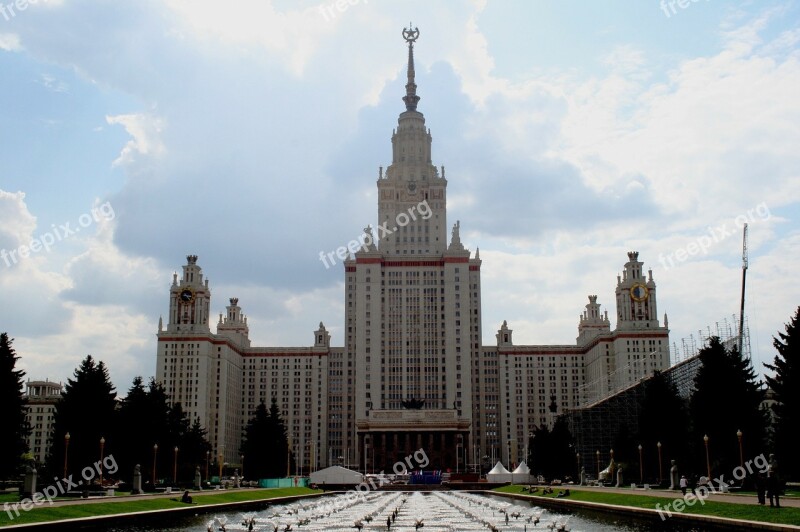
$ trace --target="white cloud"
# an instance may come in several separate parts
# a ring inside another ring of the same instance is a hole
[[[122,125],[132,138],[122,150],[118,158],[114,161],[113,165],[132,164],[137,158],[137,154],[156,158],[163,155],[166,149],[161,140],[161,134],[165,125],[163,119],[156,116],[145,114],[123,114],[125,115],[107,116],[106,120],[109,125]]]
[[[0,50],[12,52],[21,51],[23,48],[21,44],[19,35],[11,33],[0,33]]]

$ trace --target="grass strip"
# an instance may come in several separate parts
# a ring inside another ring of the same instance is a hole
[[[778,509],[758,505],[720,502],[706,500],[704,505],[697,501],[692,507],[687,507],[681,512],[676,512],[671,508],[674,501],[681,498],[673,498],[657,496],[629,494],[609,493],[592,490],[581,490],[570,487],[571,494],[568,499],[578,501],[600,503],[646,509],[655,510],[657,504],[663,509],[670,503],[670,510],[673,514],[678,513],[708,516],[723,517],[738,520],[747,520],[779,524],[800,525],[800,508],[791,508],[785,507]],[[530,495],[522,491],[522,486],[513,485],[497,488],[493,490],[498,492]],[[538,498],[554,498],[559,489],[554,489],[556,493],[545,495],[535,493],[529,497],[534,500]]]
[[[0,514],[0,527],[12,525],[99,516],[105,516],[119,514],[177,508],[187,508],[187,504],[168,498],[153,498],[137,500],[87,502],[83,504],[56,506],[43,505],[26,512],[20,508],[20,515],[11,519],[4,508]],[[206,493],[192,492],[193,501],[197,503],[194,507],[216,504],[266,500],[278,497],[305,495],[320,492],[306,488],[278,488],[274,489],[239,490],[221,493]],[[181,494],[177,493],[175,497],[179,499]]]

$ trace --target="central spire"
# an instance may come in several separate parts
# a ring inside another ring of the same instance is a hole
[[[403,29],[402,34],[409,47],[408,56],[408,67],[407,74],[408,80],[406,86],[406,96],[402,97],[406,105],[407,111],[416,111],[420,98],[416,93],[416,89],[413,50],[414,43],[419,36],[419,32],[418,28],[412,28],[411,22],[408,29]]]

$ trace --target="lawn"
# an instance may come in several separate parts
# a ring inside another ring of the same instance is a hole
[[[747,520],[785,524],[800,525],[800,508],[786,508],[776,509],[754,505],[706,501],[702,506],[698,501],[691,507],[686,508],[680,513],[722,517],[740,520]],[[606,493],[600,491],[575,489],[570,487],[571,494],[568,499],[579,501],[591,502],[655,510],[658,503],[662,509],[668,504],[672,503],[675,499],[666,497],[630,494]],[[522,493],[522,486],[504,486],[494,491],[527,495],[527,493]],[[531,498],[554,498],[558,488],[553,495],[541,495],[533,494]]]
[[[8,526],[14,524],[20,524],[97,516],[149,511],[176,508],[187,508],[186,504],[168,498],[140,499],[139,500],[113,501],[104,500],[100,502],[63,506],[45,506],[36,507],[26,513],[20,509],[20,515],[11,519],[5,509],[0,514],[0,527]],[[277,488],[273,489],[238,490],[219,493],[192,493],[193,499],[197,506],[263,500],[279,497],[313,494],[320,491],[306,488]],[[180,493],[175,495],[180,498]]]

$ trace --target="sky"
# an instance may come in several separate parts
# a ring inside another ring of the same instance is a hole
[[[327,268],[318,257],[360,236],[377,218],[376,176],[391,160],[391,135],[403,106],[407,49],[400,32],[411,22],[421,31],[415,49],[419,105],[433,136],[433,163],[447,168],[449,225],[460,221],[462,242],[482,257],[483,341],[490,346],[502,321],[507,320],[516,344],[572,344],[590,293],[614,316],[616,280],[633,249],[654,275],[659,315],[669,314],[670,339],[682,354],[683,339],[731,328],[740,303],[743,223],[750,227],[746,309],[756,370],[776,355],[771,340],[800,306],[800,251],[800,2],[723,0],[592,0],[233,0],[224,3],[201,0],[0,0],[0,330],[10,333],[28,378],[65,381],[88,353],[105,362],[122,395],[136,376],[154,376],[158,319],[167,314],[171,276],[194,253],[211,284],[213,316],[223,311],[229,297],[238,297],[249,322],[253,346],[309,346],[320,320],[331,332],[333,345],[343,346],[344,274],[340,263]]]

